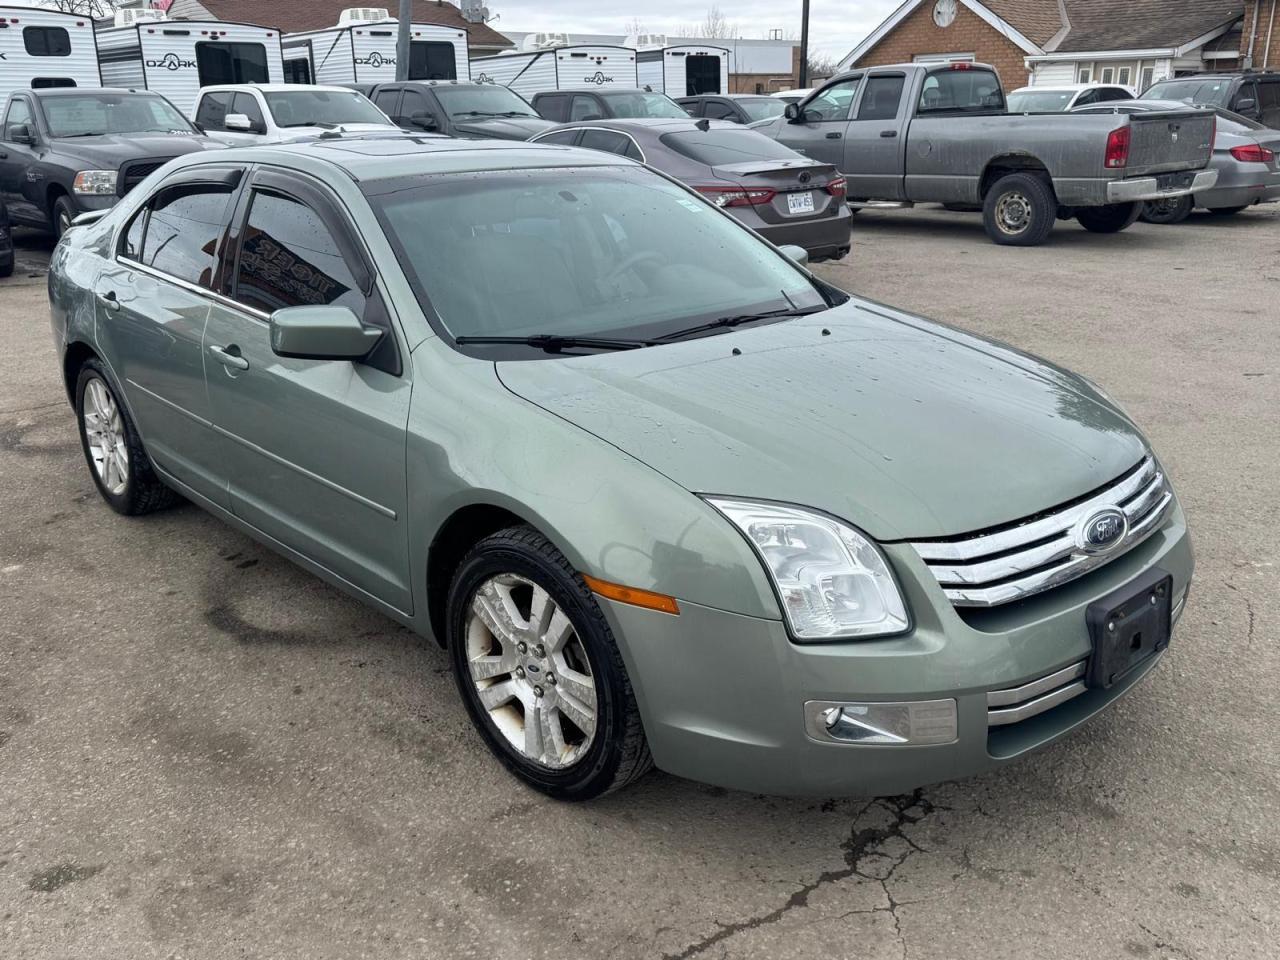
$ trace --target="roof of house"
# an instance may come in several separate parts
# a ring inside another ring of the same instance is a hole
[[[189,19],[213,19],[234,22],[257,23],[278,28],[283,34],[327,28],[336,25],[341,11],[356,5],[355,0],[279,0],[267,5],[259,0],[175,0],[169,10],[170,17]],[[513,45],[508,38],[487,25],[467,21],[457,6],[445,0],[412,0],[412,20],[416,23],[427,23],[460,28],[467,31],[470,46],[510,49]]]
[[[1029,54],[1178,48],[1228,27],[1243,16],[1244,0],[959,0],[963,4]],[[841,63],[846,68],[872,49],[892,30],[920,7],[926,0],[906,0]]]
[[[1244,13],[1244,0],[1124,0],[1123,4],[1111,0],[1063,0],[1071,28],[1054,52],[1178,47],[1200,38],[1239,19]]]

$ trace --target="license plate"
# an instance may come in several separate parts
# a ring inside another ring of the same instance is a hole
[[[815,212],[815,204],[812,192],[799,192],[787,194],[788,208],[789,214],[794,215],[810,213]]]
[[[1093,647],[1086,678],[1087,686],[1104,689],[1109,688],[1145,660],[1168,647],[1171,633],[1171,609],[1172,581],[1169,574],[1154,568],[1135,581],[1088,606],[1086,617]]]

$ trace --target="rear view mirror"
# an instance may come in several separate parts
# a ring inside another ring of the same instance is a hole
[[[789,244],[779,247],[780,252],[801,266],[807,266],[809,259],[807,251],[802,247],[792,244]]]
[[[243,132],[254,132],[254,124],[248,116],[243,114],[227,114],[224,119],[224,127],[228,130]]]
[[[326,360],[363,360],[382,339],[383,331],[365,326],[348,307],[323,305],[290,307],[275,311],[270,318],[270,335],[272,350],[276,355],[288,358]]]
[[[1235,112],[1242,113],[1256,109],[1257,104],[1256,99],[1252,98],[1244,98],[1237,101],[1234,108]]]

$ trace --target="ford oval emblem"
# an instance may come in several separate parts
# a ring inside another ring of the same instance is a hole
[[[1116,507],[1107,507],[1093,513],[1083,520],[1075,532],[1076,543],[1080,550],[1087,554],[1096,555],[1108,552],[1117,546],[1124,538],[1128,531],[1128,521],[1126,515]]]

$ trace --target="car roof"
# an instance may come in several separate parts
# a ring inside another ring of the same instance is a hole
[[[547,144],[530,144],[522,141],[466,140],[443,137],[406,136],[357,136],[323,137],[283,144],[240,147],[191,155],[198,158],[184,163],[270,162],[287,166],[292,162],[305,163],[307,159],[321,160],[339,168],[357,182],[429,174],[517,170],[531,168],[613,166],[630,164],[625,158],[600,151]]]
[[[571,121],[563,124],[563,128],[596,128],[613,129],[623,132],[656,135],[700,129],[705,125],[712,129],[728,129],[740,131],[744,129],[743,125],[729,121],[692,118],[610,118],[595,120]]]
[[[240,92],[252,90],[259,90],[263,92],[291,92],[308,90],[326,92],[353,92],[349,87],[334,85],[305,84],[267,83],[244,83],[236,84],[207,85],[200,88],[200,92]]]
[[[42,97],[57,96],[69,96],[90,94],[125,95],[133,95],[158,97],[162,95],[152,90],[115,87],[48,87],[46,88],[28,88],[22,91],[36,94]]]
[[[1044,92],[1081,92],[1086,90],[1102,88],[1111,89],[1130,89],[1126,84],[1096,82],[1093,83],[1057,84],[1035,85],[1025,86],[1010,92],[1013,93]]]

